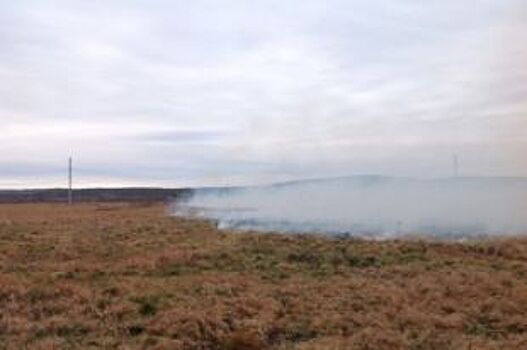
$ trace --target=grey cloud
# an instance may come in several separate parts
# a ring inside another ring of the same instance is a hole
[[[213,143],[224,140],[233,134],[232,132],[211,130],[185,131],[178,131],[162,131],[143,134],[132,138],[140,141],[168,143],[168,144],[173,143],[177,144],[182,143],[202,143],[204,144]]]
[[[256,1],[194,1],[186,4],[170,1],[21,1],[0,1],[0,122],[7,131],[0,135],[4,151],[0,156],[0,171],[16,162],[44,159],[51,165],[71,152],[91,167],[109,169],[100,176],[122,178],[131,172],[105,168],[107,164],[136,164],[134,176],[146,182],[166,170],[168,179],[228,178],[229,172],[248,181],[276,176],[306,177],[378,172],[394,175],[442,175],[453,151],[461,154],[467,173],[485,175],[527,175],[527,164],[517,161],[516,155],[527,149],[521,135],[527,109],[523,98],[527,84],[524,64],[527,54],[525,19],[526,7],[521,0],[493,1],[363,1]]]

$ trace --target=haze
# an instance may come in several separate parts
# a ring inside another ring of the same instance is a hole
[[[0,5],[0,188],[65,186],[67,156],[75,157],[76,186],[186,186],[260,184],[290,179],[368,173],[426,178],[452,175],[452,154],[458,154],[462,176],[525,176],[527,89],[527,3],[522,0],[408,1],[160,1],[55,1],[1,0]]]
[[[527,180],[516,178],[469,178],[419,179],[372,176],[356,176],[343,178],[293,182],[278,185],[227,190],[201,190],[185,201],[173,203],[172,213],[176,215],[195,216],[211,219],[222,229],[272,231],[298,233],[316,233],[374,238],[388,238],[413,236],[452,239],[480,238],[495,235],[524,235],[527,231],[527,218],[525,214],[525,199],[527,195]]]

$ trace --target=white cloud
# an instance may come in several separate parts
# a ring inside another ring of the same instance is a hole
[[[459,153],[465,175],[527,175],[527,164],[518,160],[527,147],[522,134],[527,118],[525,62],[527,58],[525,7],[521,0],[493,1],[377,1],[286,2],[200,1],[185,4],[168,1],[26,1],[0,1],[0,112],[2,152],[0,158],[0,178],[5,183],[20,183],[33,162],[43,162],[56,169],[70,152],[86,165],[85,177],[128,183],[258,182],[286,178],[377,172],[396,175],[447,176],[451,153]]]

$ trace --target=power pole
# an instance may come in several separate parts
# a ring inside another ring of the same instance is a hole
[[[69,157],[68,166],[68,204],[71,205],[72,205],[73,201],[72,190],[72,174],[73,176],[72,169],[72,157]]]
[[[459,162],[457,154],[454,154],[453,157],[453,174],[456,179],[459,175]]]

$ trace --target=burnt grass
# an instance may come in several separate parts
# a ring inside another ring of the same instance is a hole
[[[331,238],[317,236],[222,232],[208,222],[168,217],[162,204],[80,204],[70,207],[59,204],[34,204],[0,205],[0,349],[376,349],[527,349],[527,239],[513,238],[456,243],[409,240],[374,241]]]

